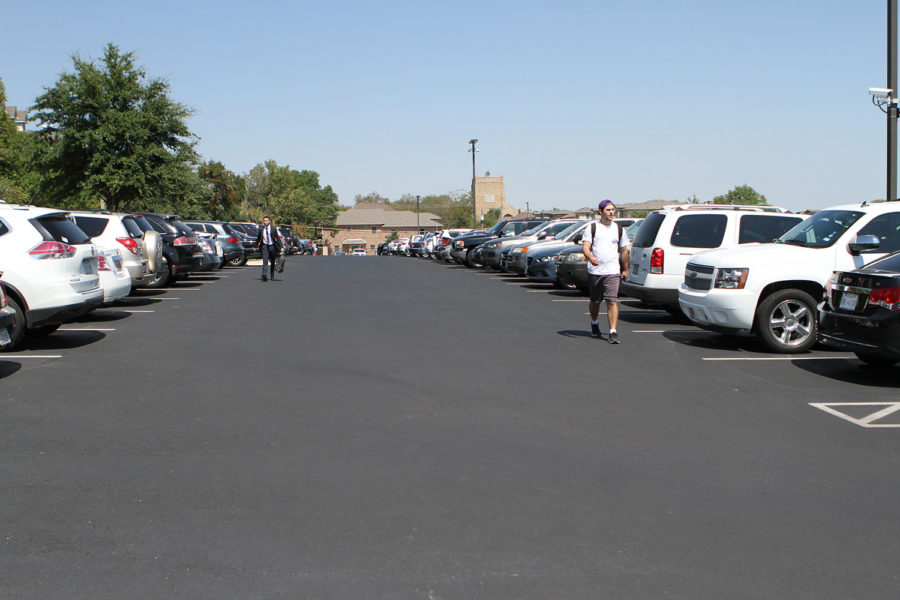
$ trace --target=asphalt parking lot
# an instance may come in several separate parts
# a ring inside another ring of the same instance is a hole
[[[281,281],[262,283],[252,266],[194,277],[165,291],[145,290],[0,358],[0,598],[261,598],[760,598],[897,598],[898,582],[900,413],[899,372],[874,372],[848,354],[821,349],[793,358],[762,353],[753,343],[702,331],[626,299],[622,305],[619,346],[589,337],[586,297],[486,271],[399,257],[292,257]]]

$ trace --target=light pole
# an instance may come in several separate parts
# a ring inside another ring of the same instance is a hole
[[[870,88],[869,93],[872,97],[872,102],[887,114],[887,133],[886,201],[897,201],[897,169],[898,97],[898,71],[897,66],[898,0],[887,0],[887,88]]]
[[[475,198],[475,185],[476,177],[475,162],[476,144],[479,140],[474,138],[469,141],[471,145],[470,151],[472,154],[472,192],[471,192],[473,207],[473,229],[477,228],[477,216]]]
[[[419,234],[421,234],[420,219],[419,214],[420,200],[420,196],[418,195],[416,196],[417,208],[416,212],[417,218],[417,230]]]

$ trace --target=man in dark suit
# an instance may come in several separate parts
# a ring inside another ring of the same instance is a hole
[[[270,278],[275,281],[275,269],[277,257],[282,251],[283,246],[281,237],[276,227],[271,224],[269,217],[263,217],[263,223],[258,232],[256,243],[256,247],[261,249],[262,263],[262,268],[261,279],[267,282],[267,270],[268,268]]]

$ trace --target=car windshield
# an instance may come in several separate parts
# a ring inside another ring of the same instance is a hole
[[[577,222],[570,225],[555,235],[553,239],[563,241],[586,224],[583,222]]]
[[[493,226],[487,230],[486,235],[497,235],[509,221],[500,221]]]
[[[827,210],[819,212],[798,224],[776,240],[776,242],[812,248],[823,248],[832,246],[852,225],[862,217],[864,213],[859,211],[839,210]]]

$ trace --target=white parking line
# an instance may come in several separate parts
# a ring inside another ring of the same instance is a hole
[[[100,332],[109,331],[116,331],[116,328],[61,328],[57,331],[102,331]]]
[[[805,360],[845,360],[855,358],[854,354],[844,356],[794,356],[772,357],[705,357],[701,360],[708,361],[782,361]]]
[[[589,302],[589,299],[585,298],[580,298],[578,299],[553,299],[550,301],[555,302]]]
[[[7,359],[27,359],[31,358],[36,359],[57,359],[62,358],[62,355],[14,355],[4,354],[0,353],[0,360]]]
[[[122,309],[116,308],[112,310],[115,310],[120,312],[133,313],[152,313],[155,311],[151,310],[140,310]]]
[[[174,297],[162,297],[158,298],[155,299],[159,300],[180,300],[180,298]]]
[[[880,424],[873,422],[900,411],[900,403],[890,402],[871,402],[851,403],[810,403],[810,405],[845,420],[865,428],[900,428],[900,424],[894,424],[890,423]],[[884,407],[862,418],[855,418],[839,410],[834,407],[850,407],[855,408],[861,406]]]
[[[693,334],[708,333],[710,332],[704,330],[684,329],[667,329],[665,330],[633,330],[632,333],[689,333]]]

